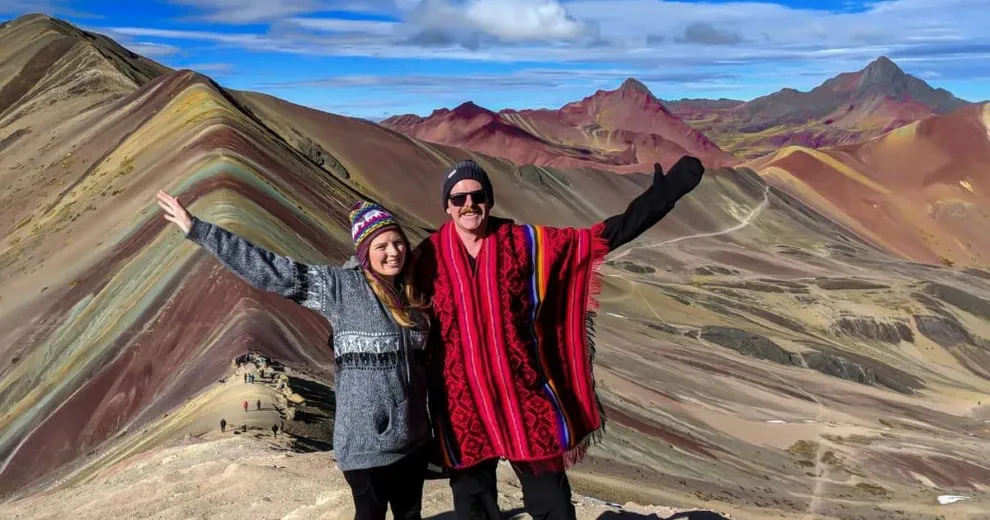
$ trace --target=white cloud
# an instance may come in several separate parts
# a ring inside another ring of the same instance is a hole
[[[206,12],[197,17],[211,22],[238,24],[259,22],[274,21],[288,17],[320,10],[326,2],[320,2],[316,0],[169,0],[174,4],[187,6]]]
[[[224,24],[275,23],[291,18],[332,11],[384,14],[396,13],[396,2],[401,0],[165,0],[173,4],[188,7],[197,12],[190,18]]]
[[[571,40],[585,35],[588,30],[587,24],[575,20],[561,4],[554,0],[471,0],[463,7],[464,19],[478,29],[492,36],[509,41],[544,40]]]
[[[251,45],[272,43],[272,39],[260,35],[249,33],[228,33],[205,31],[180,30],[134,27],[114,27],[107,30],[116,35],[144,37],[153,37],[169,39],[210,41]]]
[[[889,0],[875,3],[868,11],[834,13],[822,10],[802,10],[767,2],[759,3],[741,2],[713,3],[655,0],[330,0],[321,3],[314,0],[174,0],[189,5],[196,5],[212,14],[242,9],[244,19],[281,16],[265,34],[167,30],[129,27],[111,29],[111,33],[150,38],[208,41],[250,49],[321,55],[451,59],[483,61],[565,63],[597,63],[641,69],[658,66],[733,69],[752,65],[767,71],[808,69],[824,74],[859,67],[879,55],[888,55],[899,63],[910,63],[919,71],[939,72],[947,61],[983,57],[990,52],[990,11],[985,0],[943,0],[937,3],[918,0]],[[317,16],[313,9],[347,5],[354,9],[369,9],[386,1],[399,22],[337,19]]]
[[[634,77],[645,82],[658,83],[694,84],[734,78],[726,73],[696,71],[687,69],[673,70],[621,69],[562,69],[530,68],[499,74],[411,74],[403,75],[381,74],[345,74],[310,80],[257,84],[259,88],[280,87],[362,88],[374,88],[381,91],[390,91],[413,94],[427,92],[457,93],[469,89],[517,89],[521,90],[554,88],[568,86],[596,85],[613,90],[623,78]]]
[[[179,54],[182,50],[178,47],[173,45],[150,42],[133,42],[129,43],[122,43],[122,45],[133,52],[149,58],[158,58],[172,56]]]
[[[198,63],[196,64],[192,64],[184,65],[182,68],[193,70],[203,73],[221,74],[225,74],[233,71],[235,67],[230,63]]]
[[[17,16],[30,13],[43,13],[54,16],[71,16],[79,18],[102,18],[102,16],[82,11],[72,8],[69,4],[75,3],[71,0],[0,0],[0,15],[10,15]]]
[[[402,25],[398,22],[367,20],[335,19],[324,18],[291,18],[288,22],[301,28],[319,31],[342,33],[356,33],[374,35],[388,35],[395,34],[396,28]]]

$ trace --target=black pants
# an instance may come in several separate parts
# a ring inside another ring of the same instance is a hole
[[[354,503],[356,520],[384,520],[390,505],[395,520],[420,520],[424,485],[428,460],[428,454],[422,449],[390,465],[386,466],[342,472],[351,489]]]
[[[501,520],[501,515],[497,501],[497,471],[498,460],[493,459],[465,469],[452,471],[450,481],[453,496],[455,513],[458,520]],[[575,508],[571,502],[571,489],[566,475],[563,471],[534,473],[525,465],[512,464],[521,484],[525,510],[535,520],[576,520]]]

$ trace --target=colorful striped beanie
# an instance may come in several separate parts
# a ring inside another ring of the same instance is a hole
[[[387,229],[395,229],[401,232],[398,222],[392,215],[379,205],[368,201],[359,201],[352,208],[350,213],[351,227],[351,233],[358,258],[364,262],[366,257],[367,249],[372,238],[379,233]]]

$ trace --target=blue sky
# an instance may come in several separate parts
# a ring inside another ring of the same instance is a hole
[[[990,0],[785,0],[756,2],[709,0],[131,0],[0,0],[0,20],[29,12],[43,12],[109,36],[136,52],[172,67],[197,69],[230,88],[260,91],[333,113],[373,118],[405,113],[423,114],[471,100],[490,109],[556,107],[603,89],[614,89],[627,77],[637,77],[662,99],[692,97],[749,99],[787,87],[807,90],[839,72],[858,70],[879,55],[888,55],[906,71],[971,101],[990,99]]]

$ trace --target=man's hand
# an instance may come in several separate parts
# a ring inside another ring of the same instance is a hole
[[[665,176],[662,167],[660,163],[655,163],[654,168],[654,172],[653,185],[658,188],[662,188],[665,182]]]
[[[671,168],[665,176],[664,183],[666,189],[671,189],[681,195],[687,194],[695,188],[700,182],[705,171],[704,166],[698,158],[685,155],[680,158]],[[655,172],[659,173],[662,171],[659,164],[655,164]]]

